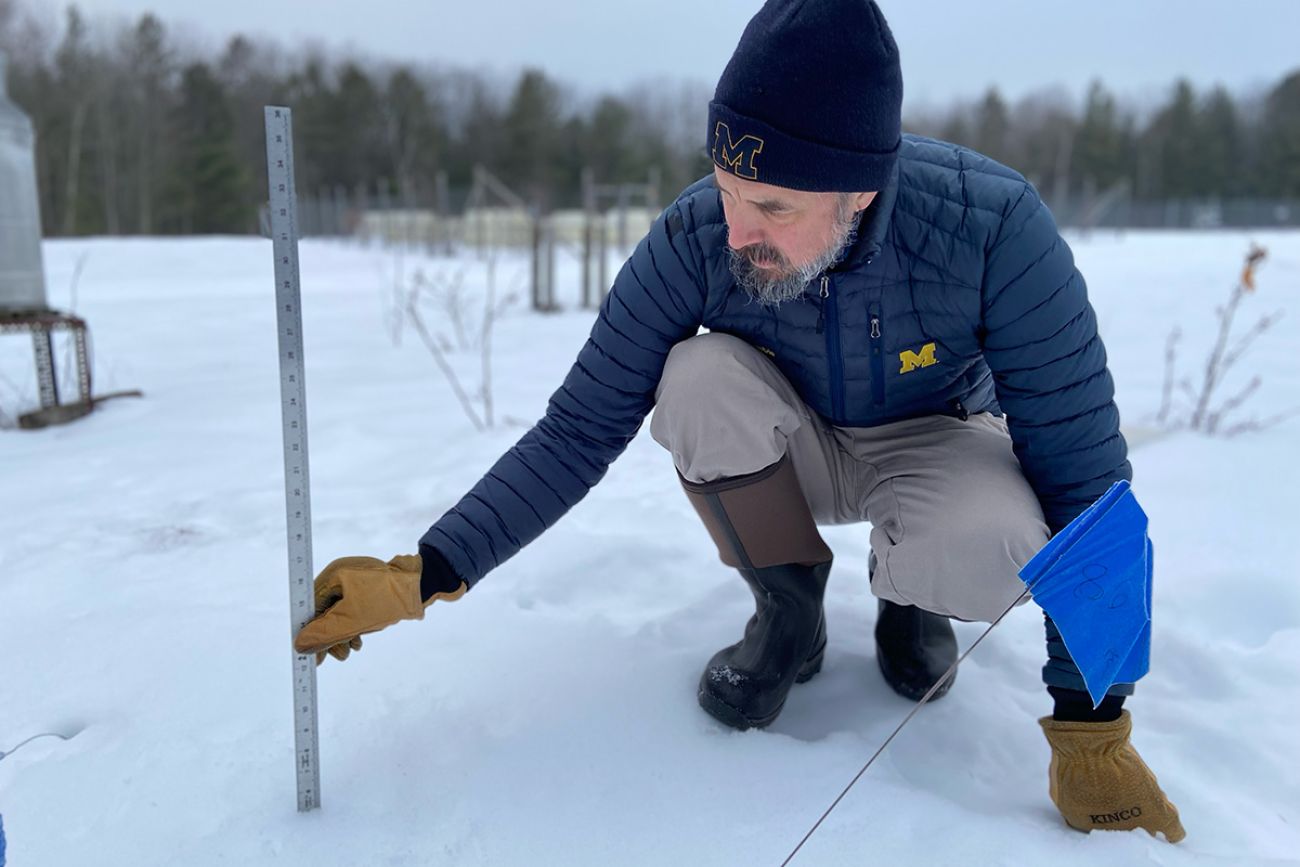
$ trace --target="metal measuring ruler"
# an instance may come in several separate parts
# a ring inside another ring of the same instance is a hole
[[[297,204],[294,171],[291,110],[284,107],[266,106],[265,117],[271,237],[273,241],[284,453],[289,579],[292,637],[315,615],[311,545],[311,520],[298,242]],[[302,813],[320,807],[319,743],[317,729],[316,669],[314,655],[293,653],[294,729],[298,808]]]

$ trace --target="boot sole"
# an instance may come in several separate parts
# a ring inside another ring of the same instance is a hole
[[[743,731],[752,728],[763,728],[775,721],[783,709],[785,702],[784,697],[778,706],[771,714],[757,719],[751,718],[702,688],[698,692],[698,699],[702,708],[717,720],[730,727]],[[820,672],[823,664],[826,644],[824,641],[814,654],[806,659],[795,678],[795,684],[807,682]]]

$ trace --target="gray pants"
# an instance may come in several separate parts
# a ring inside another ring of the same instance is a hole
[[[788,453],[815,521],[819,524],[872,523],[870,542],[878,561],[871,587],[877,597],[969,621],[993,621],[1025,590],[1016,573],[1048,541],[1049,533],[1036,497],[1020,469],[1003,419],[980,413],[965,421],[946,416],[929,416],[866,428],[837,427],[812,412],[773,362],[739,337],[711,332],[682,341],[669,352],[650,427],[653,438],[671,452],[679,474],[690,482],[708,482],[758,472]]]

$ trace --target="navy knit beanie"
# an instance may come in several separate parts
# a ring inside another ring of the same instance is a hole
[[[900,144],[902,85],[898,50],[886,21],[873,0],[768,0],[747,26],[718,83],[709,113],[708,145],[714,164],[738,177],[788,188],[809,191],[865,192],[881,190],[889,181]]]

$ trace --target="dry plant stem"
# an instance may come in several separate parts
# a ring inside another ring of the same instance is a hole
[[[90,253],[83,252],[76,260],[70,282],[69,291],[69,312],[75,315],[77,307],[79,281]],[[73,369],[73,353],[74,343],[70,339],[64,341],[63,370],[68,371]]]
[[[406,305],[413,325],[451,385],[467,414],[479,431],[494,427],[496,422],[491,360],[492,332],[498,318],[515,299],[513,295],[497,301],[497,261],[494,254],[487,258],[487,288],[484,310],[476,344],[480,350],[481,380],[476,396],[483,402],[483,416],[475,412],[471,397],[462,386],[446,356],[455,349],[443,334],[432,334],[417,310],[424,290],[437,290],[434,296],[453,322],[462,349],[469,348],[474,342],[469,339],[464,327],[465,298],[463,268],[449,278],[439,274],[428,280],[421,274],[417,274]]]
[[[1264,316],[1247,332],[1239,339],[1232,349],[1225,354],[1221,369],[1225,372],[1233,366],[1253,341],[1268,330],[1282,318],[1283,312],[1279,310],[1271,314]]]
[[[394,297],[400,296],[401,288],[401,283],[395,272],[390,273],[385,264],[376,262],[374,267],[379,279],[376,284],[376,296],[379,303],[383,329],[394,346],[398,345],[395,329],[401,327],[403,316],[400,300],[395,306],[390,300],[389,293],[390,286]]]
[[[1172,403],[1177,350],[1177,343],[1181,336],[1181,330],[1176,326],[1170,333],[1166,343],[1164,380],[1162,388],[1162,397],[1161,406],[1157,416],[1157,423],[1162,424],[1166,423]]]
[[[1205,385],[1192,422],[1193,429],[1199,426],[1211,435],[1216,433],[1227,414],[1240,407],[1263,383],[1258,375],[1239,393],[1226,401],[1216,410],[1209,411],[1212,390],[1220,384],[1227,373],[1240,359],[1253,342],[1281,319],[1283,311],[1278,311],[1260,318],[1253,327],[1238,339],[1230,350],[1225,349],[1233,318],[1238,303],[1245,292],[1245,284],[1237,284],[1227,308],[1219,311],[1221,329],[1215,348],[1207,365]]]
[[[441,290],[439,301],[452,325],[458,349],[465,350],[471,347],[465,328],[464,313],[465,308],[463,291],[464,283],[464,268],[456,271],[450,279],[438,274],[437,280]]]
[[[1222,435],[1229,438],[1244,432],[1260,432],[1300,414],[1300,407],[1295,407],[1289,410],[1261,420],[1250,419],[1227,428]]]
[[[1216,390],[1222,386],[1228,374],[1258,338],[1275,325],[1284,314],[1279,310],[1262,317],[1242,335],[1232,340],[1232,328],[1242,297],[1254,291],[1254,271],[1267,255],[1263,248],[1252,245],[1240,278],[1231,291],[1227,304],[1214,310],[1220,327],[1206,361],[1200,389],[1194,388],[1187,376],[1178,382],[1175,391],[1176,345],[1181,333],[1177,327],[1172,331],[1166,344],[1165,371],[1161,406],[1156,420],[1167,429],[1185,428],[1202,431],[1209,435],[1233,436],[1242,432],[1270,427],[1300,412],[1300,407],[1262,420],[1254,418],[1224,429],[1226,417],[1241,408],[1262,386],[1262,377],[1257,375],[1243,388],[1217,406],[1213,406]],[[1187,398],[1189,405],[1185,420],[1177,423],[1170,422],[1176,397]]]
[[[1189,425],[1194,429],[1203,429],[1213,394],[1223,374],[1222,361],[1225,355],[1227,342],[1236,310],[1245,291],[1244,286],[1239,283],[1233,289],[1227,306],[1216,311],[1219,322],[1219,330],[1211,353],[1206,362],[1205,371],[1200,394]]]
[[[30,395],[7,375],[0,371],[0,385],[3,385],[14,393],[20,407],[29,399]]]
[[[1181,395],[1188,399],[1193,409],[1197,402],[1197,395],[1188,378],[1184,377],[1179,384],[1179,391]]]
[[[453,325],[458,347],[464,351],[472,347],[466,328],[465,319],[464,270],[457,272],[453,279],[449,281],[448,298],[448,307],[449,317]]]
[[[15,381],[2,371],[0,371],[0,383],[6,386],[12,390],[18,393],[21,398],[27,396],[22,393],[23,391]]]
[[[482,376],[481,393],[484,406],[486,422],[489,428],[493,426],[493,404],[491,370],[491,336],[495,318],[494,305],[495,295],[496,257],[490,257],[487,263],[487,287],[484,313],[482,322],[480,343]]]
[[[416,301],[419,293],[413,293],[407,307],[410,320],[441,370],[451,385],[464,410],[478,431],[484,430],[485,426],[474,409],[468,396],[462,388],[454,371],[447,362],[443,352],[426,327],[418,311]]]
[[[83,253],[77,258],[70,282],[70,312],[75,313],[77,305],[77,292],[80,278],[85,266],[89,253]]]
[[[1227,400],[1219,409],[1208,416],[1205,428],[1206,432],[1212,435],[1216,433],[1222,420],[1226,415],[1240,406],[1257,390],[1262,383],[1262,379],[1256,375],[1247,386],[1235,396]]]
[[[402,328],[400,311],[404,292],[403,288],[405,284],[404,273],[404,259],[399,248],[396,254],[396,262],[395,266],[396,278],[393,285],[393,312],[391,329],[392,333],[391,338],[394,347],[400,347],[401,341]],[[416,283],[420,278],[417,271]]]

